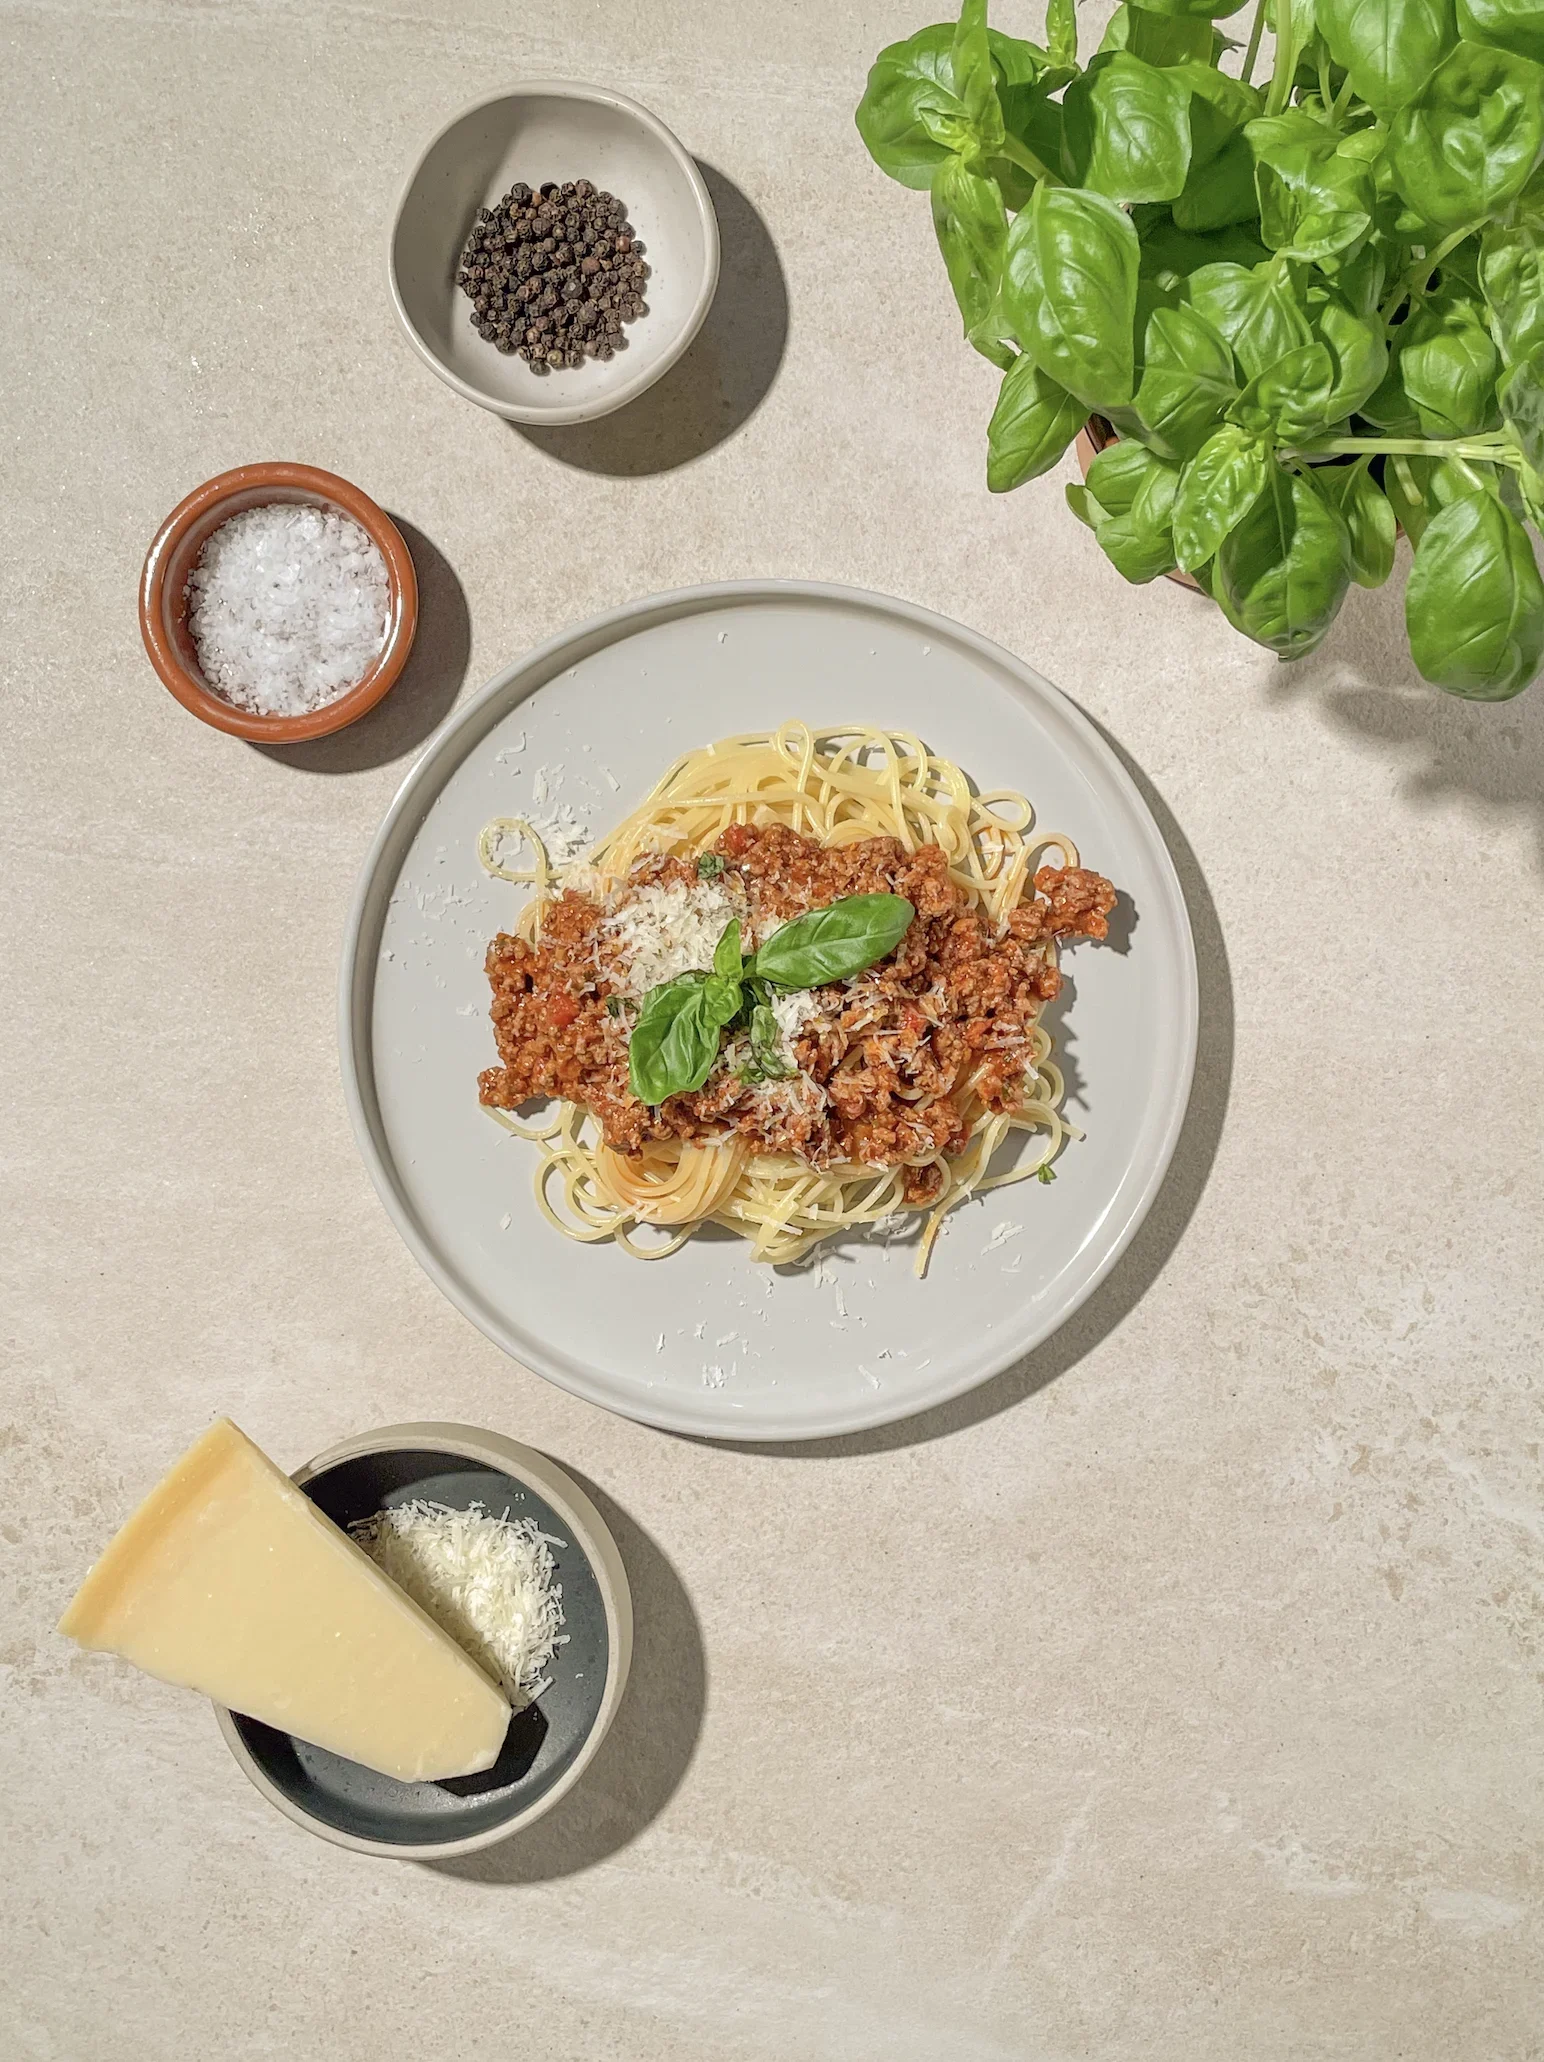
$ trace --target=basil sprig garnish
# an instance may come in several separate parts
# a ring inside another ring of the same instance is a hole
[[[712,973],[692,971],[655,987],[645,996],[629,1041],[629,1083],[635,1097],[656,1108],[673,1094],[694,1092],[705,1084],[719,1051],[724,1028],[741,1022],[748,1027],[751,1050],[750,1079],[784,1078],[791,1071],[784,1062],[778,1024],[770,1003],[770,989],[807,989],[846,979],[866,970],[897,947],[912,921],[916,910],[907,899],[887,893],[849,897],[783,925],[748,960],[742,956],[739,919],[731,919],[715,948]]]

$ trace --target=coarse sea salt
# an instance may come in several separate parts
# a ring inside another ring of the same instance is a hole
[[[206,683],[224,699],[254,713],[284,717],[309,713],[338,698],[360,681],[385,642],[390,592],[383,554],[362,527],[337,511],[308,505],[275,503],[252,508],[230,518],[212,533],[188,582],[189,628]]]

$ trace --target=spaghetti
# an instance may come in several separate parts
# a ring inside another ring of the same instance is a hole
[[[774,732],[730,737],[678,759],[639,807],[574,867],[553,867],[538,832],[522,818],[499,818],[483,831],[478,854],[489,873],[532,889],[510,936],[496,940],[488,959],[503,1068],[483,1076],[483,1099],[499,1122],[539,1148],[536,1197],[555,1227],[584,1242],[613,1238],[637,1258],[664,1258],[707,1221],[747,1237],[757,1260],[787,1264],[833,1234],[917,1219],[919,1275],[946,1214],[969,1195],[1046,1173],[1071,1128],[1060,1112],[1064,1086],[1040,1012],[1058,987],[1057,936],[1103,936],[1115,891],[1082,868],[1067,837],[1037,832],[1029,800],[1009,789],[977,794],[962,770],[909,734],[853,725],[817,730],[793,721]],[[787,1012],[785,1078],[755,1082],[737,1068],[733,1031],[705,1091],[650,1111],[624,1092],[627,1014],[636,1004],[629,969],[645,907],[679,920],[645,955],[656,979],[707,965],[726,910],[740,916],[748,946],[790,914],[838,899],[810,886],[838,877],[859,887],[900,887],[919,912],[893,963],[811,994]],[[529,1124],[510,1112],[539,1093],[558,1097],[555,1115]],[[510,865],[511,840],[531,849],[529,866]]]

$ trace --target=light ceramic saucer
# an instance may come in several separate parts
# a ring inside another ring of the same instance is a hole
[[[565,81],[531,81],[506,88],[461,111],[429,141],[404,184],[389,242],[389,281],[395,309],[412,346],[430,367],[462,396],[515,422],[553,426],[585,422],[619,409],[642,394],[680,358],[700,329],[716,291],[720,255],[717,217],[698,166],[676,137],[646,107],[608,88]],[[623,200],[648,266],[645,315],[622,328],[623,343],[612,359],[542,373],[483,339],[471,327],[472,304],[455,284],[460,256],[479,207],[493,207],[515,183],[567,182],[583,178]]]
[[[1182,891],[1157,826],[1117,757],[1074,705],[1025,665],[969,630],[911,605],[841,587],[745,581],[638,601],[569,631],[507,668],[445,726],[403,785],[367,859],[347,935],[340,989],[342,1069],[356,1136],[382,1199],[409,1246],[452,1302],[511,1355],[578,1395],[646,1422],[690,1434],[753,1440],[813,1439],[872,1427],[943,1402],[1010,1365],[1055,1331],[1114,1266],[1159,1189],[1187,1109],[1197,1030],[1197,967]],[[745,1242],[711,1227],[666,1261],[641,1263],[611,1243],[579,1245],[556,1233],[533,1202],[534,1147],[503,1132],[477,1104],[477,1073],[496,1061],[483,959],[489,939],[512,924],[522,892],[480,870],[477,835],[489,818],[568,808],[595,835],[623,818],[684,749],[793,719],[911,729],[987,788],[1016,787],[1123,892],[1119,949],[1082,942],[1063,956],[1069,987],[1049,1014],[1068,1081],[1067,1114],[1087,1135],[1063,1148],[1052,1184],[1030,1182],[973,1199],[946,1219],[925,1279],[915,1279],[913,1245],[856,1239],[829,1246],[819,1264],[775,1271],[752,1262]]]

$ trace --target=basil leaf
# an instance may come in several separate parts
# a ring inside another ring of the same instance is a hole
[[[1046,376],[1027,353],[1021,353],[1006,373],[988,429],[987,483],[991,492],[1004,493],[1046,472],[1059,460],[1087,417],[1084,405]]]
[[[980,155],[990,155],[1001,147],[1005,134],[986,23],[987,0],[963,0],[950,51],[954,85],[974,131],[974,148]]]
[[[705,1021],[715,1028],[721,1028],[731,1023],[740,1012],[743,1000],[743,990],[739,979],[716,974],[709,977],[702,986],[701,1011]]]
[[[1061,66],[1076,66],[1078,39],[1074,0],[1047,0],[1046,19],[1046,40],[1052,62]]]
[[[1457,19],[1460,34],[1468,41],[1503,49],[1544,65],[1544,16],[1536,0],[1458,0]]]
[[[784,1056],[780,1028],[771,1007],[759,1003],[753,1010],[750,1027],[751,1063],[756,1077],[762,1079],[779,1079],[791,1077],[798,1070],[788,1064]]]
[[[1273,461],[1269,446],[1237,425],[1227,424],[1214,433],[1181,472],[1171,516],[1176,563],[1192,573],[1214,556],[1224,539],[1252,508],[1264,490]]]
[[[1011,366],[1015,355],[1001,342],[999,332],[1005,325],[995,320],[1008,225],[997,183],[969,168],[963,159],[952,156],[939,166],[932,183],[932,213],[937,240],[964,325],[966,339],[985,356],[1004,368]]]
[[[1251,424],[1257,410],[1285,441],[1310,436],[1326,422],[1328,398],[1335,382],[1335,368],[1329,352],[1323,343],[1311,342],[1288,353],[1268,367],[1242,391],[1235,408],[1236,418]]]
[[[929,190],[936,170],[949,157],[975,149],[979,141],[964,100],[956,88],[953,63],[954,23],[927,26],[912,37],[882,49],[872,68],[855,117],[860,136],[876,164],[899,183],[916,189]]]
[[[1508,52],[1460,41],[1391,123],[1386,155],[1400,194],[1426,222],[1448,233],[1475,224],[1496,213],[1522,189],[1544,148],[1544,68]]]
[[[1435,512],[1431,484],[1434,467],[1432,461],[1403,454],[1396,454],[1386,459],[1384,471],[1384,490],[1399,526],[1405,531],[1413,546],[1418,545]]]
[[[1146,327],[1143,373],[1135,396],[1135,409],[1164,455],[1181,461],[1194,455],[1210,436],[1237,395],[1232,351],[1193,308],[1182,306],[1156,309]]]
[[[739,982],[742,970],[741,929],[739,918],[731,918],[725,928],[715,949],[712,972],[723,978]]]
[[[1516,361],[1504,374],[1496,391],[1502,414],[1529,468],[1535,473],[1544,472],[1544,343]]]
[[[1331,356],[1332,380],[1323,400],[1324,414],[1319,428],[1340,421],[1358,409],[1378,388],[1389,366],[1384,326],[1374,313],[1356,314],[1332,288],[1317,283],[1309,287],[1304,297],[1308,321]]]
[[[1502,700],[1517,694],[1532,680],[1544,658],[1544,588],[1526,532],[1511,513],[1489,494],[1479,490],[1452,502],[1431,521],[1418,545],[1406,595],[1406,623],[1412,654],[1423,677],[1445,690],[1471,699]]]
[[[1169,68],[1195,61],[1210,64],[1213,34],[1209,20],[1190,17],[1176,17],[1124,0],[1112,16],[1100,45],[1100,50],[1127,50],[1151,65]]]
[[[1146,0],[1146,4],[1156,12],[1177,18],[1209,19],[1226,17],[1238,11],[1244,0]]]
[[[1496,422],[1495,388],[1500,359],[1477,303],[1457,299],[1446,302],[1427,302],[1402,329],[1399,358],[1401,382],[1424,436],[1445,440],[1483,432]]]
[[[1489,316],[1491,332],[1506,363],[1511,364],[1544,343],[1544,222],[1525,219],[1505,225],[1493,224],[1485,230],[1481,245],[1478,278]]]
[[[907,899],[882,893],[850,897],[790,921],[763,943],[748,964],[748,971],[783,988],[810,988],[855,976],[888,954],[901,942],[916,912]]]
[[[1381,115],[1389,115],[1414,97],[1429,75],[1458,39],[1453,0],[1316,0],[1315,21],[1336,65],[1349,73],[1356,96]]]
[[[1133,319],[1135,314],[1138,245],[1131,219],[1107,196],[1066,188],[1052,188],[1042,183],[1009,230],[1003,281],[1003,303],[1020,342],[1047,375],[1093,410],[1124,406],[1131,401],[1134,383]]]
[[[689,974],[654,988],[645,998],[629,1040],[629,1085],[636,1098],[656,1108],[673,1094],[691,1092],[704,1084],[720,1049],[720,1028],[705,1008],[707,983],[702,975]]]
[[[1121,439],[1110,443],[1094,457],[1089,469],[1087,484],[1102,513],[1111,517],[1127,514],[1133,509],[1143,488],[1162,463],[1153,452],[1135,439]]]
[[[1272,260],[1251,269],[1232,263],[1210,264],[1191,274],[1190,303],[1232,348],[1247,378],[1254,378],[1292,350],[1311,342],[1308,324],[1293,294],[1290,275]]]
[[[696,868],[698,878],[706,880],[721,876],[726,870],[726,861],[718,855],[705,853],[698,858]]]
[[[1346,520],[1350,546],[1352,578],[1362,587],[1375,588],[1387,581],[1395,564],[1396,520],[1391,503],[1370,474],[1371,457],[1365,457],[1352,465],[1322,469],[1315,475]]]
[[[1183,189],[1190,160],[1189,92],[1171,72],[1146,63],[1128,51],[1096,54],[1085,73],[1071,84],[1064,95],[1065,159],[1083,187],[1122,202],[1157,202],[1175,199]]]
[[[1306,479],[1273,465],[1263,494],[1218,549],[1213,592],[1235,627],[1285,660],[1304,657],[1321,643],[1342,603],[1350,578],[1350,542],[1344,518]]]
[[[1370,168],[1357,157],[1336,154],[1336,133],[1300,109],[1251,122],[1245,131],[1255,158],[1255,181],[1264,241],[1272,248],[1308,262],[1331,257],[1364,239],[1372,224],[1375,199]]]

